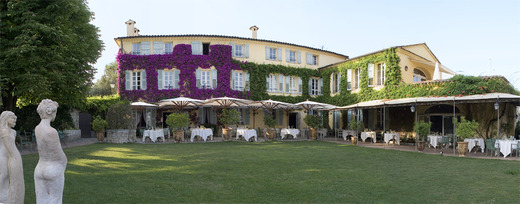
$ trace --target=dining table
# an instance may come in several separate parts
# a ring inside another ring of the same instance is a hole
[[[256,143],[257,139],[257,133],[255,129],[239,128],[237,128],[236,133],[236,137],[237,141],[240,137],[238,136],[242,136],[246,141],[249,141],[250,138],[254,137]]]
[[[151,141],[155,143],[156,142],[158,138],[162,138],[163,143],[165,140],[164,134],[164,130],[162,129],[156,129],[154,130],[146,130],[143,132],[143,136],[142,141],[144,142],[147,137],[151,139]]]
[[[213,140],[213,134],[212,129],[208,128],[195,128],[191,129],[191,136],[190,141],[193,142],[193,141],[196,136],[200,136],[204,141],[207,141],[207,138],[210,137],[211,137],[211,140]]]
[[[388,144],[391,140],[395,140],[395,141],[399,146],[400,144],[400,134],[398,133],[384,133],[384,142]]]
[[[468,151],[471,152],[471,151],[475,146],[479,146],[481,150],[481,151],[483,154],[485,150],[485,146],[484,139],[482,138],[468,138],[464,139],[464,142],[468,142]]]
[[[502,139],[499,140],[496,140],[495,145],[495,147],[499,148],[501,153],[504,155],[504,158],[511,154],[512,150],[512,145],[515,149],[518,143],[518,140]]]
[[[357,131],[355,130],[348,130],[344,129],[343,131],[342,129],[342,136],[345,142],[347,140],[347,136],[349,135],[353,136],[357,136]]]
[[[372,131],[368,131],[370,132],[361,132],[361,138],[364,143],[367,138],[372,138],[372,142],[375,143],[376,143],[376,132]]]
[[[292,135],[294,139],[296,139],[298,134],[300,133],[300,130],[299,129],[283,128],[280,133],[281,139],[286,139],[284,138],[288,135]]]
[[[437,146],[439,142],[442,138],[442,136],[436,135],[429,135],[427,136],[431,146],[434,146],[432,147],[437,148]]]

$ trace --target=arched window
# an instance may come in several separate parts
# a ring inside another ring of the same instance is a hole
[[[426,76],[423,71],[422,71],[419,69],[416,68],[414,69],[413,82],[417,82],[426,81]]]

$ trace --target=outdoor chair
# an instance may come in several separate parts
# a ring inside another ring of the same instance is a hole
[[[20,131],[16,131],[18,139],[19,139],[19,146],[20,150],[23,150],[23,146],[26,145],[27,145],[28,149],[32,149],[32,142],[30,140],[30,135],[26,135],[26,134],[25,130],[22,134]]]
[[[169,140],[170,136],[170,132],[168,128],[163,128],[164,133],[163,133],[166,137],[167,135]]]
[[[342,136],[343,130],[339,129],[336,129],[336,138],[342,138]]]
[[[64,145],[65,143],[66,145],[65,141],[65,136],[63,132],[64,131],[58,131],[58,135],[61,143],[62,141]]]
[[[439,145],[442,150],[442,147],[445,146],[445,148],[449,148],[450,144],[449,136],[442,136],[441,140],[439,141]]]
[[[486,139],[485,141],[485,145],[486,155],[487,157],[487,153],[491,151],[491,152],[490,156],[492,157],[493,152],[498,151],[499,153],[500,149],[498,142],[497,144],[495,139]],[[500,154],[497,154],[497,158],[498,156]],[[494,145],[496,144],[497,146]]]

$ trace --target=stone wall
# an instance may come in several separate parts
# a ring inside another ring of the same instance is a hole
[[[65,138],[65,142],[70,142],[78,140],[81,138],[81,130],[77,129],[73,129],[75,130],[63,130],[63,131]]]
[[[79,110],[73,109],[71,111],[70,109],[70,113],[73,123],[73,128],[78,129],[79,129],[79,120],[80,114]]]
[[[136,130],[134,129],[131,130],[127,129],[108,129],[106,135],[106,141],[109,143],[123,143],[136,142]]]

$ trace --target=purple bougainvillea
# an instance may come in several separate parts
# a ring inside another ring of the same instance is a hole
[[[231,90],[230,84],[231,78],[231,70],[242,70],[239,66],[239,62],[233,61],[231,54],[231,46],[227,45],[214,45],[210,46],[211,52],[207,55],[191,55],[191,45],[185,44],[176,45],[171,54],[151,55],[140,55],[124,54],[120,51],[117,58],[119,76],[118,81],[118,92],[122,99],[133,101],[137,101],[141,99],[148,102],[155,102],[162,99],[173,98],[181,96],[199,99],[206,99],[214,97],[221,97],[225,96],[239,98],[249,98],[250,94],[249,92]],[[179,89],[158,90],[157,70],[164,69],[170,69],[175,68],[180,70],[179,79]],[[199,89],[196,85],[196,69],[200,68],[205,69],[209,69],[214,66],[218,71],[217,78],[217,85],[215,89]],[[146,70],[146,74],[147,90],[125,90],[125,70]]]

